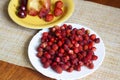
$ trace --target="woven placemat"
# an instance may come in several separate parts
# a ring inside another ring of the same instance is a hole
[[[74,0],[75,4],[75,10],[73,14],[69,19],[69,20],[65,22],[69,22],[76,23],[90,27],[92,29],[99,34],[102,38],[105,44],[106,50],[106,55],[104,60],[102,64],[98,70],[97,70],[92,74],[80,80],[120,80],[120,33],[120,9],[102,5],[86,1],[78,0]],[[10,0],[0,0],[0,41],[0,60],[4,61],[18,65],[26,67],[33,69],[33,68],[30,63],[27,54],[28,54],[27,51],[28,46],[31,39],[38,31],[36,30],[28,29],[18,25],[11,20],[8,15],[7,8],[9,1]]]

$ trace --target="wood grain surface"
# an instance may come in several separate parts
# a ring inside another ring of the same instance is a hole
[[[36,71],[32,70],[28,68],[22,67],[12,64],[2,61],[0,61],[0,80],[54,80],[44,76]]]
[[[0,80],[53,80],[51,79],[46,77],[36,71],[32,70],[28,68],[17,66],[6,62],[0,61]],[[91,1],[103,4],[108,5],[115,7],[116,7],[120,8],[120,0],[89,0],[87,1]]]
[[[102,4],[115,7],[120,8],[120,0],[88,0],[86,1],[91,1]]]

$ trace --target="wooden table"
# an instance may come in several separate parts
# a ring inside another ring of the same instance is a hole
[[[120,8],[120,0],[88,0],[86,1],[91,1],[102,4],[111,6]]]
[[[1,61],[0,62],[0,80],[53,80],[51,79],[46,77],[36,71],[32,70],[28,68],[22,67],[5,62]],[[115,7],[116,7],[120,8],[120,0],[89,0],[87,1],[92,1],[103,4],[108,5]]]

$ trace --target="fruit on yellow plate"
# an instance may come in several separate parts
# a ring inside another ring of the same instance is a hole
[[[46,14],[50,11],[50,6],[51,0],[28,0],[27,8],[28,12],[28,14],[32,16],[37,16],[35,15],[40,14],[45,13],[43,14],[47,13]],[[42,17],[44,16],[39,16]]]
[[[51,4],[51,0],[40,0],[40,1],[46,9],[50,9]]]
[[[32,16],[36,16],[42,6],[42,4],[41,6],[39,1],[41,0],[28,0],[27,8],[28,12],[28,14]]]
[[[16,23],[22,26],[23,27],[34,29],[40,29],[52,27],[54,25],[55,25],[65,22],[72,14],[74,10],[74,1],[72,0],[60,0],[64,3],[64,7],[63,5],[62,9],[64,13],[60,16],[56,17],[54,15],[54,19],[52,21],[48,22],[45,21],[45,18],[40,19],[39,17],[39,13],[37,16],[32,16],[28,15],[28,11],[27,9],[28,9],[26,6],[27,15],[25,18],[21,18],[17,16],[19,15],[15,14],[18,12],[18,7],[22,4],[18,1],[23,1],[21,0],[10,0],[10,2],[8,6],[8,13],[11,19]],[[51,4],[50,11],[48,14],[54,14],[54,12],[55,2],[59,0],[51,0]],[[27,1],[29,0],[25,0]]]

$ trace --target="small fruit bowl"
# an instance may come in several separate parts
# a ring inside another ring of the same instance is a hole
[[[41,19],[37,16],[33,16],[27,15],[27,17],[25,18],[20,18],[16,15],[17,9],[19,5],[19,0],[10,0],[8,7],[8,13],[11,19],[18,24],[24,27],[34,29],[39,29],[48,28],[54,25],[62,23],[66,21],[72,14],[74,10],[74,4],[73,0],[62,0],[64,4],[63,8],[62,8],[64,13],[62,13],[64,14],[58,17],[54,17],[54,19],[50,22],[46,22],[45,20]],[[55,3],[57,0],[51,0],[51,7],[53,8]],[[51,10],[52,12],[52,9]]]
[[[95,34],[97,39],[98,38],[100,39],[100,43],[98,40],[97,43],[99,44],[95,44],[96,50],[95,52],[94,50],[94,55],[95,55],[99,58],[95,61],[93,61],[94,67],[94,69],[93,66],[90,66],[88,69],[88,66],[84,65],[81,66],[81,70],[80,71],[78,70],[74,70],[71,72],[67,71],[69,72],[62,70],[64,71],[60,72],[58,70],[58,73],[51,68],[51,66],[47,67],[49,68],[44,68],[45,66],[41,63],[41,59],[39,58],[37,54],[38,54],[38,50],[37,49],[41,43],[41,41],[43,44],[43,40],[42,42],[41,40],[41,39],[44,34],[42,33],[47,32],[50,30],[46,28],[47,29],[43,29],[36,34],[32,39],[30,42],[29,46],[28,47],[28,56],[30,60],[31,63],[36,70],[46,76],[54,79],[61,80],[74,80],[79,79],[88,75],[92,73],[97,69],[99,68],[99,67],[102,63],[105,56],[105,49],[104,44],[102,40],[98,34],[96,33],[91,29],[81,25],[72,23],[66,23],[64,24],[71,25],[72,25],[72,29],[73,28],[79,29],[84,28],[85,30],[89,30],[90,31],[90,35],[94,34]],[[90,39],[94,39],[96,37],[94,35],[90,37],[92,38]],[[71,55],[71,53],[69,54],[69,51],[68,53],[64,53],[66,54]],[[51,48],[55,50],[56,48],[54,47]],[[62,26],[63,24],[62,25],[58,25],[58,26]],[[48,53],[51,55],[54,55],[52,54]],[[74,45],[72,48],[75,47]],[[63,26],[62,30],[64,28]],[[58,48],[59,50],[60,48],[60,47]],[[60,57],[61,59],[63,58],[61,57]],[[75,51],[74,53],[76,54]],[[75,65],[70,65],[73,66]],[[59,45],[58,43],[57,45]],[[81,43],[80,45],[82,45]],[[84,49],[86,49],[85,47]],[[91,67],[92,69],[90,69]],[[64,49],[65,51],[65,48]],[[78,56],[78,53],[77,54]]]

